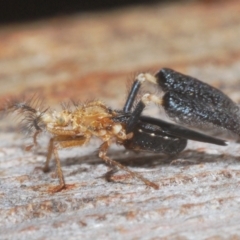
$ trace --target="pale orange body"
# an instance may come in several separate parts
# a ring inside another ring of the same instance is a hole
[[[107,108],[103,103],[98,101],[94,101],[76,107],[76,109],[72,111],[68,110],[64,110],[59,112],[51,112],[42,114],[41,118],[46,127],[47,131],[51,133],[55,136],[64,137],[70,136],[73,141],[75,137],[80,137],[84,138],[87,144],[89,139],[93,136],[99,137],[103,142],[109,141],[113,141],[120,142],[128,138],[125,132],[123,124],[114,122],[111,117],[117,116],[115,112]],[[73,145],[69,142],[69,147]],[[67,147],[66,145],[61,147]]]
[[[64,188],[65,184],[58,155],[57,149],[70,147],[81,146],[88,143],[91,137],[95,136],[101,139],[103,143],[100,147],[99,152],[99,156],[106,162],[111,165],[115,165],[131,173],[133,173],[125,167],[106,156],[107,150],[112,143],[117,143],[122,144],[124,140],[131,138],[131,134],[126,135],[124,124],[115,122],[111,119],[117,114],[115,112],[108,108],[100,101],[94,101],[76,107],[73,111],[66,109],[59,112],[53,111],[47,111],[43,113],[39,113],[40,121],[45,127],[47,131],[53,135],[53,136],[50,140],[47,158],[44,169],[45,172],[49,170],[49,162],[53,152],[56,160],[58,173],[60,184],[54,191],[58,191]],[[34,137],[36,142],[37,133]]]

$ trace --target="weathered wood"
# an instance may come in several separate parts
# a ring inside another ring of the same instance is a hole
[[[52,195],[48,190],[57,183],[53,160],[50,173],[44,174],[41,170],[46,157],[47,143],[48,136],[39,139],[40,147],[33,152],[27,152],[23,149],[28,145],[29,140],[18,133],[15,120],[4,118],[0,124],[0,239],[58,239],[62,238],[73,239],[131,239],[135,238],[148,239],[163,237],[167,239],[198,239],[202,238],[221,239],[238,239],[240,230],[240,192],[239,188],[240,166],[239,162],[240,150],[239,144],[231,143],[226,147],[222,147],[190,141],[188,147],[171,165],[165,156],[129,153],[113,145],[110,156],[160,185],[160,190],[147,189],[140,181],[127,178],[125,173],[119,172],[114,183],[107,182],[101,177],[108,169],[97,156],[96,151],[100,143],[94,140],[85,148],[59,151],[63,170],[68,189]],[[221,89],[235,101],[240,102],[240,34],[239,1],[200,1],[202,2],[161,4],[147,7],[135,7],[108,12],[77,15],[73,17],[52,19],[28,24],[9,26],[0,29],[0,94],[1,104],[7,97],[26,95],[37,93],[52,107],[69,98],[83,101],[96,98],[104,100],[111,107],[122,108],[126,94],[126,82],[137,72],[150,70],[155,71],[162,67],[169,67],[199,78]]]

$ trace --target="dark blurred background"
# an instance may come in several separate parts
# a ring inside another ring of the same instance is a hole
[[[41,0],[0,0],[0,23],[7,23],[28,21],[48,17],[67,15],[78,12],[85,11],[91,11],[102,10],[121,7],[137,4],[150,4],[158,2],[172,2],[175,0],[114,0],[73,0],[69,1],[65,0],[47,0],[49,1]]]

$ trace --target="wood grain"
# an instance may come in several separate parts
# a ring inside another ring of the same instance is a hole
[[[127,152],[117,146],[113,146],[109,155],[158,184],[161,190],[148,189],[140,182],[130,178],[123,172],[119,172],[114,182],[107,182],[101,177],[109,168],[96,156],[100,141],[94,140],[87,146],[80,149],[61,150],[59,154],[68,188],[60,193],[50,194],[48,189],[57,184],[53,161],[50,173],[44,174],[41,170],[46,157],[48,134],[39,139],[40,145],[35,151],[28,152],[24,150],[30,141],[17,131],[17,122],[11,118],[3,118],[0,124],[0,239],[84,239],[240,239],[240,188],[239,184],[240,168],[239,160],[240,152],[239,143],[230,143],[226,148],[190,141],[186,150],[171,162],[166,156]],[[4,26],[0,30],[0,99],[2,104],[6,98],[28,96],[36,93],[52,108],[58,108],[60,103],[69,99],[77,99],[83,101],[96,98],[104,100],[112,108],[121,108],[125,100],[127,87],[136,73],[143,71],[155,71],[165,66],[199,78],[222,90],[237,102],[240,102],[240,13],[239,1],[187,1],[187,2],[138,6],[106,12],[81,14],[66,18],[57,18],[25,24]],[[156,109],[149,109],[153,114]]]

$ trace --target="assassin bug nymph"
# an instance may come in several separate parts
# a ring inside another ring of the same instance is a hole
[[[99,149],[99,157],[107,164],[111,166],[128,172],[131,176],[140,180],[154,189],[158,189],[158,185],[148,180],[138,173],[132,171],[125,166],[107,156],[107,151],[110,145],[114,143],[122,145],[127,149],[138,151],[147,151],[157,153],[164,153],[168,155],[175,155],[179,153],[187,146],[187,139],[225,146],[226,141],[206,135],[187,128],[163,121],[159,119],[145,116],[141,114],[146,105],[152,102],[162,105],[170,116],[176,116],[180,111],[180,120],[185,119],[184,116],[188,116],[187,111],[184,112],[184,108],[187,109],[190,102],[195,100],[191,94],[187,101],[183,102],[181,108],[177,107],[170,108],[166,102],[165,98],[161,99],[157,96],[149,93],[144,94],[135,107],[132,107],[141,85],[144,81],[149,81],[160,86],[165,91],[167,88],[160,83],[159,76],[160,72],[172,71],[176,74],[173,70],[163,69],[154,76],[147,73],[138,75],[135,80],[126,102],[122,110],[112,110],[100,101],[94,101],[83,104],[73,104],[73,110],[69,107],[64,108],[60,111],[54,111],[47,109],[40,109],[36,107],[33,100],[23,102],[13,101],[7,104],[5,108],[8,111],[16,111],[23,115],[23,121],[29,129],[33,129],[33,143],[36,145],[38,134],[44,131],[49,132],[52,136],[49,142],[46,160],[44,168],[44,172],[49,171],[49,162],[53,154],[56,162],[59,185],[52,190],[56,192],[61,190],[65,187],[65,183],[58,154],[58,149],[62,148],[77,147],[87,144],[93,136],[100,138],[103,142]],[[187,88],[196,93],[200,92],[205,93],[205,97],[204,101],[212,100],[213,107],[217,107],[219,103],[223,108],[230,105],[235,106],[229,98],[219,91],[209,86],[204,90],[201,86],[207,86],[203,83],[190,77],[193,82],[193,86]],[[179,82],[177,87],[173,87],[181,92],[175,91],[177,96],[186,94],[181,89],[185,87],[185,82]],[[208,97],[211,91],[217,93],[215,98]],[[114,173],[113,169],[106,174],[108,177]],[[219,96],[224,101],[221,105],[218,101]],[[186,76],[178,73],[177,77],[172,82],[180,77]],[[169,79],[169,73],[166,73],[165,79]],[[191,123],[192,119],[188,118],[187,123]],[[199,117],[198,123],[202,121]],[[170,110],[164,106],[168,106]]]

